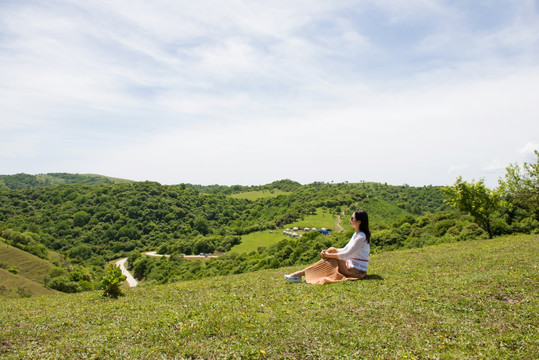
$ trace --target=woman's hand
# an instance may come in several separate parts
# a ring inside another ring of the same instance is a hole
[[[337,258],[337,255],[329,252],[327,250],[322,250],[321,255],[321,257],[324,259],[333,258]]]

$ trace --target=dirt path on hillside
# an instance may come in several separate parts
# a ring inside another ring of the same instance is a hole
[[[129,287],[134,287],[138,285],[138,282],[125,267],[125,263],[127,260],[127,258],[122,258],[116,262],[116,266],[120,267],[122,274],[126,276],[126,281]],[[214,258],[219,256],[217,255],[185,255],[185,258],[193,259]],[[157,254],[156,251],[147,252],[142,253],[147,256],[160,258],[164,256],[168,258],[171,255],[165,255]]]
[[[122,274],[126,276],[126,280],[129,286],[130,287],[134,287],[138,285],[138,284],[137,280],[133,277],[125,267],[125,263],[127,260],[127,258],[122,258],[116,262],[116,265],[120,267]]]
[[[339,216],[338,214],[336,225],[337,229],[338,227],[338,232],[343,232],[344,230],[344,229],[341,225],[341,219],[342,217],[345,213],[344,209]]]
[[[338,232],[342,232],[345,230],[342,226],[341,224],[341,220],[345,213],[345,212],[349,210],[350,209],[346,209],[342,211],[340,215],[338,215],[336,225],[338,229]],[[355,206],[353,207],[358,206],[359,203],[355,203],[350,207]]]

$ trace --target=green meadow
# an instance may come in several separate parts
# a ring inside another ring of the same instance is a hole
[[[310,228],[314,227],[319,228],[336,229],[337,216],[321,208],[317,208],[315,214],[305,216],[304,219],[286,225],[281,229],[271,231],[267,230],[255,232],[241,236],[241,243],[231,248],[230,253],[247,253],[252,251],[256,251],[259,247],[268,247],[288,237],[282,233],[287,228],[293,229],[292,228],[297,227],[302,230],[306,227]],[[345,223],[340,225],[347,229],[349,224],[347,220],[341,220]],[[298,234],[303,234],[303,231],[299,231]]]
[[[324,228],[336,230],[336,226],[337,216],[321,208],[317,208],[315,214],[307,215],[303,219],[286,225],[285,228],[289,228],[298,227],[299,229],[303,229],[306,227],[310,228],[315,227],[318,229]],[[347,221],[344,221],[343,227],[349,225]]]
[[[284,268],[156,286],[128,289],[124,297],[115,300],[101,298],[99,291],[22,299],[8,299],[0,302],[0,357],[5,359],[307,359],[535,359],[539,353],[538,330],[539,237],[535,235],[519,235],[485,240],[477,240],[380,253],[372,256],[368,276],[365,280],[324,285],[294,284],[285,282],[281,276],[297,268]]]

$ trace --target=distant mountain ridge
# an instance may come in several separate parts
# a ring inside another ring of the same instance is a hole
[[[60,173],[52,173],[32,175],[23,173],[11,175],[0,175],[0,190],[10,190],[25,189],[39,187],[55,186],[59,185],[70,184],[101,185],[106,184],[131,183],[135,181],[124,179],[116,178],[95,174],[82,174]]]

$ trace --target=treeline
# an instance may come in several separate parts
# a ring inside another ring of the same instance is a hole
[[[163,245],[175,245],[179,251],[186,254],[197,253],[203,246],[207,252],[219,251],[226,252],[237,243],[239,235],[267,229],[276,229],[316,212],[316,208],[324,208],[337,215],[343,209],[362,202],[388,201],[405,208],[402,202],[406,200],[413,204],[415,212],[424,213],[438,211],[444,208],[440,189],[435,187],[416,188],[410,187],[397,187],[375,184],[314,184],[302,186],[289,181],[269,184],[268,188],[282,185],[282,190],[299,189],[289,194],[252,201],[232,197],[220,192],[204,192],[189,186],[165,186],[152,182],[89,186],[80,184],[6,191],[0,191],[0,231],[9,229],[24,234],[47,248],[64,253],[72,259],[106,261],[117,258],[133,250],[159,249]],[[381,216],[381,226],[386,216]]]

